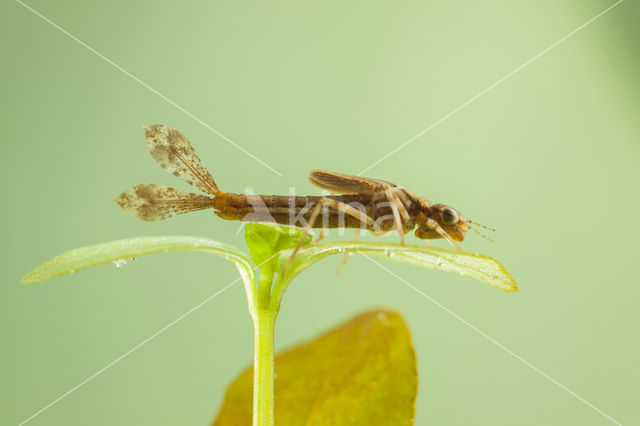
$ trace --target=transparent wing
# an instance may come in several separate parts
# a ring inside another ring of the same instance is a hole
[[[321,170],[312,170],[309,175],[309,181],[314,185],[322,189],[328,190],[333,193],[346,194],[369,193],[384,191],[388,186],[396,187],[396,184],[376,179]]]
[[[195,194],[168,187],[152,184],[141,184],[133,187],[122,193],[115,201],[127,212],[136,217],[145,221],[155,221],[165,219],[172,216],[213,207],[214,199],[207,196]]]
[[[151,126],[144,126],[147,149],[158,164],[165,169],[186,182],[196,187],[204,192],[215,195],[219,190],[213,178],[204,166],[187,138],[178,131],[166,125],[153,125]]]

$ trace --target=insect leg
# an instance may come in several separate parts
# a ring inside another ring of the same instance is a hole
[[[319,235],[313,242],[316,243],[322,240],[326,236],[327,232],[326,228],[323,227]]]
[[[323,208],[323,224],[321,228],[321,230],[318,236],[312,243],[316,243],[322,240],[323,240],[327,233],[327,228],[325,228],[325,224],[324,219],[325,218],[327,213],[326,208]],[[314,217],[314,222],[311,223],[315,223],[315,219]]]
[[[455,249],[460,250],[461,250],[459,246],[455,240],[434,220],[432,219],[428,219],[427,222],[427,226],[428,226],[432,229],[433,229],[451,244]]]
[[[403,219],[407,222],[412,222],[412,219],[407,210],[404,202],[408,199],[404,195],[402,200],[399,196],[395,196],[394,198],[397,202],[398,207]],[[401,191],[407,191],[400,187],[391,187],[391,193],[393,194],[397,193],[403,195]]]
[[[402,209],[404,214],[408,215],[405,208],[397,197],[393,195],[392,188],[390,185],[385,188],[385,194],[390,204],[393,213],[395,224],[396,230],[399,236],[400,236],[401,244],[404,245],[404,229],[402,225],[400,210],[398,204]]]
[[[339,275],[346,265],[350,257],[350,253],[345,253],[345,254],[341,263],[339,267],[336,272]],[[357,228],[354,234],[352,241],[355,241],[358,237],[360,233],[361,229]]]
[[[359,210],[345,203],[340,202],[326,197],[319,200],[315,205],[309,220],[306,225],[302,236],[296,247],[292,253],[287,263],[283,269],[282,276],[299,251],[302,245],[314,224],[323,206],[327,206],[343,212],[356,218],[370,226],[374,225],[376,223],[371,218]]]

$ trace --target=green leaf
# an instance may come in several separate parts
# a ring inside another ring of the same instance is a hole
[[[416,246],[387,243],[353,242],[338,242],[336,243],[317,244],[303,247],[293,261],[287,273],[288,281],[312,264],[328,256],[335,254],[353,253],[373,257],[382,258],[426,268],[449,272],[477,279],[499,289],[509,292],[519,291],[516,282],[496,259],[476,254],[425,246]],[[288,260],[291,250],[280,252],[278,259],[278,263],[280,267],[284,266]]]
[[[298,228],[279,225],[274,225],[251,223],[246,225],[245,238],[251,256],[256,265],[261,265],[273,257],[274,254],[280,251],[296,247],[303,235],[303,230]],[[311,236],[307,236],[304,244],[308,244],[311,240]]]
[[[210,253],[221,256],[235,264],[239,271],[244,281],[252,283],[254,279],[254,272],[250,261],[246,255],[234,247],[211,240],[202,238],[178,236],[166,236],[162,237],[146,237],[127,239],[74,249],[57,256],[34,269],[22,278],[22,283],[32,283],[67,274],[72,274],[79,270],[112,262],[125,262],[131,259],[151,254],[177,250],[194,250]]]
[[[386,311],[374,311],[360,315],[336,329],[312,341],[277,355],[275,359],[275,424],[288,426],[343,425],[412,425],[415,412],[415,401],[417,389],[417,376],[415,355],[407,325],[398,313]],[[213,426],[252,425],[252,382],[253,368],[248,368],[228,387],[223,404]]]

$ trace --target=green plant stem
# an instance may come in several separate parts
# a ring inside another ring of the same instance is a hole
[[[258,308],[254,321],[254,375],[253,398],[253,426],[274,426],[274,329],[277,313],[270,309],[264,309]]]
[[[271,265],[264,265],[260,272],[256,303],[251,313],[254,325],[254,370],[253,393],[253,426],[274,426],[274,330],[278,309],[273,307],[270,302],[272,286],[274,275]]]

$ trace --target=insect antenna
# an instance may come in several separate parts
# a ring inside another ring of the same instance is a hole
[[[496,229],[490,227],[485,225],[483,225],[477,222],[472,221],[468,219],[466,219],[466,222],[470,223],[474,225],[478,226],[491,231],[496,231]]]
[[[469,226],[469,230],[470,229],[474,232],[479,235],[483,238],[488,240],[489,241],[493,243],[496,241],[488,237],[476,229],[471,226]]]

